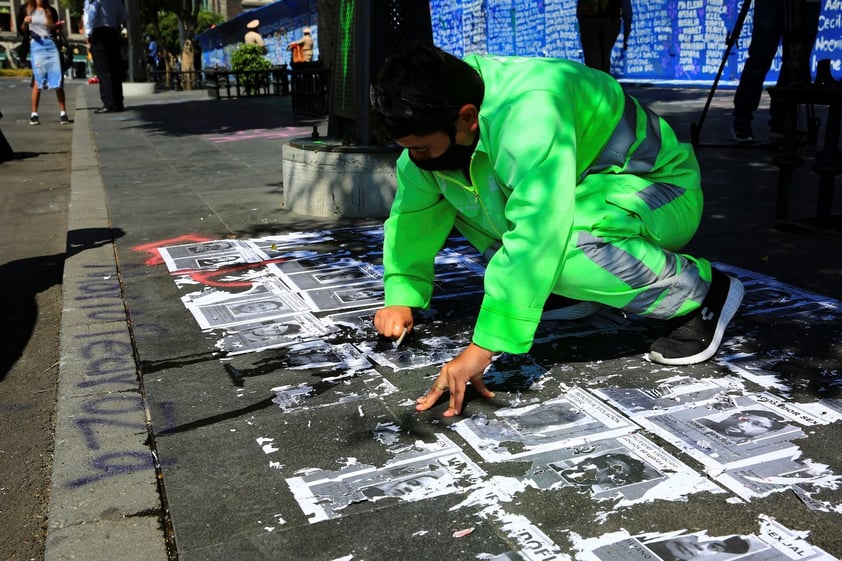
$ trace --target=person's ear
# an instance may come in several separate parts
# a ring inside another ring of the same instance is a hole
[[[478,110],[476,106],[472,104],[466,104],[460,108],[458,115],[458,125],[466,127],[467,132],[474,133],[478,131]]]

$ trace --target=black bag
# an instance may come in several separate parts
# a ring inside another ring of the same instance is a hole
[[[71,48],[65,35],[59,31],[54,36],[54,40],[58,50],[61,66],[62,74],[66,73],[72,65],[73,56]]]
[[[26,33],[21,43],[13,49],[16,55],[19,64],[24,65],[26,64],[30,49],[29,44],[30,38],[28,33]]]

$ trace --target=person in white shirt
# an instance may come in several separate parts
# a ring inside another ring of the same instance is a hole
[[[99,81],[100,96],[103,106],[93,111],[97,113],[106,113],[124,111],[123,84],[125,71],[123,63],[120,28],[128,20],[128,14],[122,0],[85,0],[83,11],[83,24],[90,52],[93,58],[94,68]]]

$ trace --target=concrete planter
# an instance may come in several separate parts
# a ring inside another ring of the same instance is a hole
[[[153,95],[155,92],[155,86],[154,82],[123,82],[123,93],[124,97],[132,97],[149,95]]]
[[[393,201],[396,187],[395,162],[399,154],[397,150],[374,147],[349,147],[326,141],[293,142],[282,147],[284,198],[283,207],[297,214],[322,217],[375,218],[388,216],[389,210]]]

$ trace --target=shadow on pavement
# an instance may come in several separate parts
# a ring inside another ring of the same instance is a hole
[[[166,103],[156,104],[133,105],[127,110],[138,115],[137,120],[139,128],[176,136],[231,133],[256,129],[275,129],[285,127],[310,127],[319,120],[304,118],[292,113],[290,96],[273,96],[269,97],[228,99],[193,99],[173,103],[171,99]],[[214,116],[211,120],[207,117],[209,113]],[[121,118],[119,114],[112,118]]]
[[[65,260],[76,253],[110,243],[125,233],[121,229],[94,228],[68,231],[66,253],[47,255],[16,260],[0,265],[0,285],[3,289],[0,293],[0,340],[4,341],[0,349],[0,381],[2,381],[23,353],[31,337],[38,318],[38,309],[36,295],[55,285],[61,285]]]

